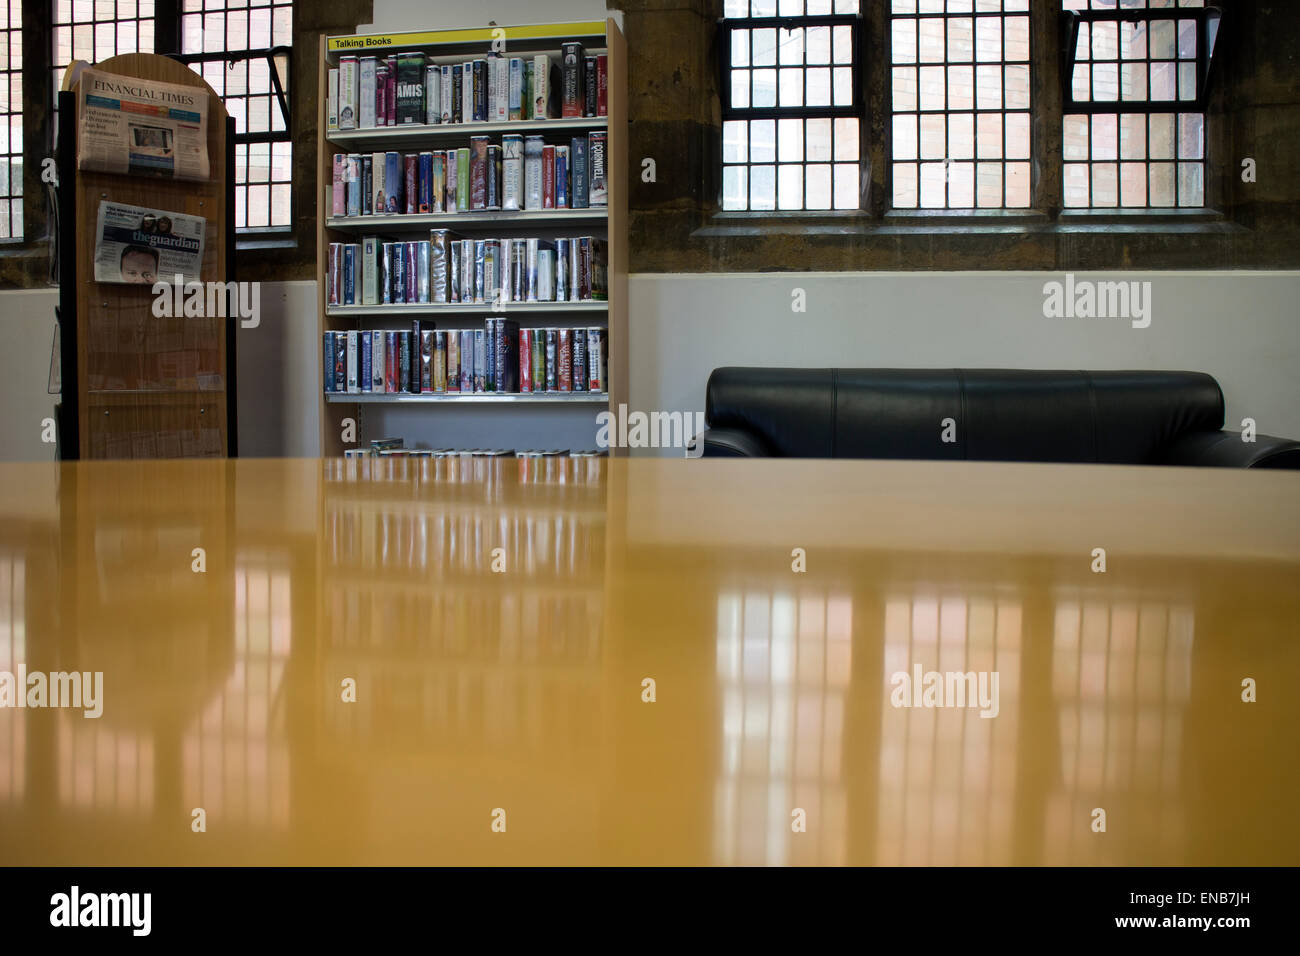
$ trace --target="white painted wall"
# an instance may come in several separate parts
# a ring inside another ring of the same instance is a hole
[[[724,365],[875,367],[988,367],[1197,370],[1215,375],[1225,392],[1229,428],[1249,415],[1263,433],[1300,437],[1300,273],[1213,273],[1079,274],[1079,278],[1150,280],[1154,301],[1151,327],[1139,330],[1120,320],[1043,318],[1043,283],[1061,277],[1050,273],[816,273],[741,275],[633,275],[630,281],[631,408],[641,411],[703,411],[705,383],[712,368]],[[238,333],[240,453],[247,456],[315,456],[318,452],[314,282],[268,283],[263,290],[261,326]],[[0,460],[51,460],[54,447],[40,443],[40,420],[54,413],[46,385],[56,293],[43,291],[0,293]],[[438,431],[419,436],[424,444],[478,446],[469,429],[502,413],[487,406],[439,421]],[[568,447],[594,447],[580,430],[590,418],[566,419],[577,431],[564,437]],[[791,312],[791,290],[806,289],[807,313]],[[418,418],[389,422],[419,432]],[[537,445],[522,433],[515,444]]]
[[[1050,319],[1043,317],[1044,283],[1064,278],[1056,273],[984,273],[806,273],[702,275],[642,274],[630,278],[630,407],[635,410],[704,411],[706,379],[713,368],[726,365],[814,367],[946,367],[1188,370],[1210,372],[1224,389],[1228,428],[1239,428],[1242,417],[1254,417],[1260,432],[1300,439],[1300,272],[1247,272],[1078,274],[1077,278],[1152,281],[1153,313],[1150,327],[1141,330],[1115,319]],[[807,313],[792,313],[792,289],[807,291]],[[641,454],[674,454],[669,451],[647,449]]]
[[[41,420],[53,416],[57,397],[47,392],[58,292],[53,289],[9,291],[0,293],[0,461],[55,461],[56,445],[41,442]]]
[[[255,328],[240,330],[237,342],[240,455],[249,457],[280,456],[316,457],[319,453],[318,403],[312,362],[320,347],[315,334],[316,282],[263,283],[261,295],[261,323]],[[0,292],[0,461],[54,461],[55,445],[41,443],[41,419],[53,416],[57,396],[47,394],[47,381],[58,294],[55,289]]]

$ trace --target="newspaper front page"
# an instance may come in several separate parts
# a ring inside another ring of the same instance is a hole
[[[101,201],[99,208],[94,251],[94,280],[101,283],[152,284],[159,281],[171,283],[177,274],[187,280],[200,278],[203,254],[206,219],[167,211]]]
[[[80,79],[80,130],[78,162],[79,169],[182,180],[205,181],[211,177],[207,145],[208,93],[201,87],[182,86],[86,69]]]

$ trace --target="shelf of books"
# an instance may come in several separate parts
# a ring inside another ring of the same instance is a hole
[[[614,21],[587,22],[321,38],[319,174],[323,186],[318,224],[318,257],[322,454],[330,457],[398,438],[405,451],[490,449],[510,452],[541,448],[586,453],[596,450],[598,412],[627,397],[626,62],[624,41]]]

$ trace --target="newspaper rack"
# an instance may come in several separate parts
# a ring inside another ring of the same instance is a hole
[[[235,317],[228,308],[205,308],[203,316],[167,316],[167,305],[176,298],[168,290],[163,306],[147,275],[133,274],[137,284],[95,282],[95,260],[101,204],[173,213],[178,224],[191,216],[206,220],[198,278],[202,283],[231,283],[234,278],[234,122],[213,90],[186,66],[160,54],[124,54],[94,65],[94,70],[122,77],[193,88],[206,99],[206,145],[210,179],[199,181],[78,169],[79,87],[88,71],[69,71],[59,95],[58,145],[59,211],[59,327],[62,391],[58,412],[59,452],[61,459],[215,457],[236,455]],[[172,139],[159,135],[145,146],[166,151]],[[158,274],[154,279],[171,284],[174,277]],[[122,275],[126,277],[127,254],[124,250]]]

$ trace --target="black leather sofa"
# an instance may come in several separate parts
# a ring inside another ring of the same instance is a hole
[[[955,369],[819,369],[726,367],[713,370],[708,382],[703,457],[858,458],[1062,462],[1300,469],[1300,442],[1257,434],[1255,442],[1243,442],[1239,433],[1224,431],[1224,400],[1218,383],[1209,374],[1177,371],[1075,371]]]

